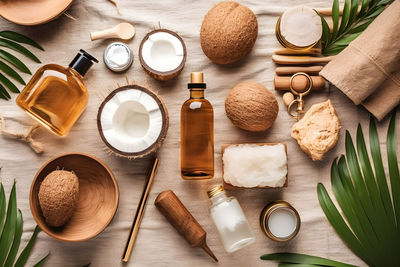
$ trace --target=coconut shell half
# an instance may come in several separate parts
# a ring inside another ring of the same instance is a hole
[[[141,86],[137,85],[127,85],[116,89],[109,94],[105,99],[100,106],[98,111],[97,122],[98,130],[102,140],[110,151],[118,156],[126,157],[130,159],[135,159],[144,157],[154,153],[159,149],[167,134],[169,123],[169,118],[167,109],[165,104],[162,100],[156,93],[151,90]],[[104,132],[104,129],[102,121],[102,113],[105,112],[105,107],[107,103],[111,100],[118,94],[132,89],[141,91],[141,93],[146,95],[154,100],[159,109],[161,113],[161,129],[158,136],[154,142],[150,145],[144,149],[139,151],[133,152],[128,152],[121,149],[115,147],[107,138]]]
[[[139,59],[142,66],[147,73],[154,78],[158,80],[164,81],[173,79],[175,77],[180,74],[184,67],[186,61],[187,53],[186,47],[184,42],[182,38],[175,32],[165,29],[158,29],[150,32],[145,36],[141,42],[139,49]],[[164,71],[157,70],[149,66],[149,64],[145,61],[143,53],[144,44],[148,41],[151,36],[157,33],[165,33],[171,35],[177,39],[181,44],[183,52],[183,57],[181,63],[175,68],[170,70]]]

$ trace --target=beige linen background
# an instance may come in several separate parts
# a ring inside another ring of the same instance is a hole
[[[319,205],[316,192],[317,182],[323,182],[330,192],[329,170],[332,159],[344,151],[344,139],[345,129],[355,132],[359,120],[366,130],[369,116],[365,110],[356,106],[340,92],[334,89],[312,94],[306,98],[306,107],[330,98],[337,111],[342,127],[338,144],[321,162],[313,162],[301,151],[296,143],[290,136],[290,129],[294,121],[287,114],[279,96],[280,113],[273,127],[264,133],[255,134],[242,131],[234,127],[224,114],[224,100],[227,93],[237,82],[248,79],[262,83],[273,91],[274,65],[271,60],[272,51],[279,46],[274,35],[274,25],[279,14],[289,7],[299,4],[304,4],[313,7],[329,7],[332,1],[320,0],[278,0],[238,1],[251,8],[258,16],[259,35],[252,53],[238,64],[231,66],[219,66],[209,61],[202,51],[199,42],[199,32],[203,16],[219,0],[207,1],[153,1],[149,0],[119,1],[123,16],[118,15],[114,7],[107,0],[76,1],[68,12],[78,20],[72,20],[64,16],[47,24],[34,27],[22,27],[0,20],[1,29],[15,30],[29,35],[43,45],[46,51],[37,53],[43,63],[57,63],[66,66],[81,47],[101,60],[104,48],[111,40],[91,42],[88,32],[110,27],[124,20],[135,24],[137,31],[135,38],[128,43],[135,55],[133,66],[126,74],[115,74],[108,70],[101,61],[84,77],[90,96],[88,108],[67,137],[61,138],[54,136],[45,130],[40,130],[36,136],[45,143],[46,153],[37,156],[27,145],[20,142],[0,137],[0,178],[9,193],[14,178],[17,182],[17,198],[24,217],[23,243],[27,242],[35,225],[29,209],[28,195],[32,179],[41,165],[52,157],[69,152],[85,152],[96,156],[108,164],[118,180],[120,191],[120,201],[118,210],[111,224],[97,237],[83,243],[63,243],[51,238],[44,233],[39,234],[30,262],[35,262],[50,251],[51,253],[46,266],[81,266],[90,262],[94,266],[122,266],[120,259],[142,189],[145,171],[150,163],[146,160],[131,161],[111,155],[106,151],[97,131],[96,118],[98,107],[105,95],[119,83],[124,85],[126,76],[157,91],[165,101],[170,115],[170,126],[167,138],[159,152],[160,166],[154,183],[129,266],[275,266],[275,263],[260,261],[259,256],[265,253],[288,251],[318,255],[359,265],[364,265],[345,245],[330,226]],[[226,254],[208,213],[209,201],[206,194],[207,188],[221,181],[221,158],[220,149],[222,144],[238,142],[287,142],[289,157],[289,187],[282,190],[249,190],[228,192],[238,198],[256,234],[256,243],[233,254]],[[216,174],[214,179],[207,181],[186,181],[181,179],[179,173],[179,114],[181,105],[188,98],[187,83],[190,71],[204,71],[208,88],[206,94],[215,109],[215,150]],[[186,66],[179,77],[169,82],[159,82],[152,79],[142,70],[137,56],[139,43],[146,33],[160,24],[164,27],[178,32],[185,41],[188,51]],[[189,247],[152,204],[158,193],[167,189],[173,189],[182,201],[208,233],[208,244],[220,260],[217,265],[202,250]],[[271,241],[259,230],[258,219],[261,209],[269,202],[276,199],[285,199],[297,207],[302,219],[300,234],[292,241],[282,244]],[[28,126],[32,121],[12,102],[1,101],[0,110],[8,120],[8,127],[19,129],[18,122]],[[382,138],[385,134],[388,119],[378,124]],[[39,66],[26,60],[34,72]]]

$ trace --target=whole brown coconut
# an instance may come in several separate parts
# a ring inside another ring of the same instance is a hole
[[[241,59],[249,53],[253,47],[257,37],[258,31],[258,25],[256,16],[249,8],[232,1],[225,2],[221,2],[210,9],[204,18],[202,23],[200,35],[201,46],[206,56],[210,58],[213,62],[220,64],[227,64],[235,62]]]
[[[225,110],[228,117],[235,126],[245,130],[255,132],[264,131],[271,127],[277,116],[279,109],[278,103],[276,97],[265,87],[259,83],[251,81],[243,81],[233,87],[227,96],[225,102]]]
[[[79,195],[79,184],[78,177],[73,172],[61,170],[56,170],[47,175],[41,183],[38,196],[41,209],[48,225],[55,227],[63,226],[72,216],[78,203]]]

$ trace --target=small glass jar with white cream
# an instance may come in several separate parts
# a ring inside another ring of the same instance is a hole
[[[114,42],[110,44],[106,47],[106,48],[103,55],[103,59],[106,66],[111,70],[115,72],[122,72],[126,70],[132,65],[133,59],[133,54],[129,47],[125,44],[121,42]]]
[[[229,253],[236,251],[254,242],[255,238],[254,234],[249,224],[239,203],[235,197],[228,197],[221,186],[215,186],[207,193],[212,203],[210,210],[211,217],[215,224],[222,240],[223,245],[226,251]]]
[[[300,217],[297,211],[288,203],[282,200],[278,200],[270,203],[262,210],[260,217],[260,225],[263,231],[270,239],[281,242],[285,242],[291,240],[296,236],[300,229],[301,222]]]

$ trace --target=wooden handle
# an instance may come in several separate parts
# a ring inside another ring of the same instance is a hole
[[[202,247],[214,260],[218,261],[214,254],[211,251],[206,244],[206,232],[178,198],[173,191],[169,190],[165,190],[159,194],[155,201],[155,205],[166,218],[179,233],[179,234],[183,236],[191,246],[196,247]]]
[[[303,72],[309,74],[314,74],[318,75],[319,73],[323,68],[323,66],[319,66],[318,65],[314,66],[308,66],[310,67],[305,66],[295,67],[297,66],[278,67],[275,70],[276,74],[279,75],[292,75],[298,72]]]
[[[321,49],[316,48],[304,49],[298,50],[287,48],[280,48],[278,49],[277,49],[273,52],[277,55],[320,55],[321,53]]]
[[[285,91],[289,91],[290,89],[290,77],[280,76],[275,76],[274,81],[275,90]],[[308,85],[308,82],[306,78],[301,76],[298,76],[293,79],[292,85],[295,90],[300,92],[307,89]],[[313,84],[312,91],[317,91],[321,90],[325,88],[325,81],[322,77],[318,76],[309,76],[312,78]]]
[[[128,262],[130,258],[136,238],[144,212],[145,207],[151,187],[154,180],[155,175],[158,165],[158,158],[155,158],[150,172],[147,180],[144,187],[136,212],[128,238],[122,257],[122,262]]]
[[[92,41],[100,39],[118,38],[118,34],[115,32],[115,28],[111,28],[109,29],[103,30],[101,31],[91,32],[90,35]]]
[[[297,65],[312,64],[323,63],[327,63],[333,59],[333,56],[323,57],[300,56],[294,56],[276,55],[272,55],[272,59],[275,63],[279,64],[288,65]]]

